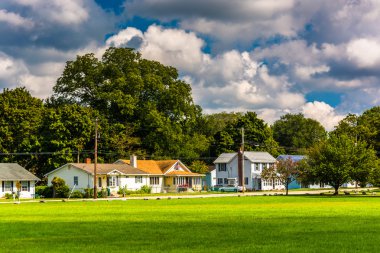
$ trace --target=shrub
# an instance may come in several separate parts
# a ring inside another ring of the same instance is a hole
[[[70,197],[73,198],[83,198],[84,194],[80,191],[77,190],[73,192]]]
[[[94,194],[93,193],[93,188],[85,188],[84,191],[84,197],[87,198],[92,198]]]
[[[107,189],[103,188],[99,191],[97,191],[97,197],[100,198],[106,198],[107,196]]]
[[[13,194],[9,193],[5,193],[5,198],[8,199],[12,199],[13,198]]]
[[[61,186],[55,189],[55,197],[62,198],[67,198],[69,196],[70,190],[68,186],[66,185],[62,185],[64,186]]]
[[[52,198],[53,196],[53,187],[51,186],[36,186],[35,193],[39,195],[41,197]]]
[[[152,188],[150,186],[144,185],[143,185],[139,191],[141,193],[151,193]]]

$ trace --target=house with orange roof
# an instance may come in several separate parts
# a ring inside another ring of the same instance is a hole
[[[130,160],[125,160],[121,159],[116,161],[115,164],[127,164],[144,172],[148,174],[150,184],[149,184],[152,188],[152,192],[169,192],[186,190],[190,189],[197,190],[202,190],[202,178],[206,175],[191,172],[180,160],[137,160],[136,156],[132,155]]]

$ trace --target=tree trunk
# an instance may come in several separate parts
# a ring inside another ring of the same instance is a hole
[[[334,188],[335,190],[334,195],[338,195],[339,194],[338,189],[339,191],[339,185],[338,185],[334,186]]]
[[[286,190],[286,197],[288,194],[288,188],[289,182],[287,178],[286,182],[286,186],[285,184]]]

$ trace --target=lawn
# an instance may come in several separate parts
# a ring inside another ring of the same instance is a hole
[[[0,252],[6,252],[214,252],[364,252],[380,252],[380,198],[371,196],[363,197],[349,196],[345,197],[307,196],[257,196],[253,197],[235,197],[213,198],[110,201],[88,202],[25,203],[17,204],[0,204]]]

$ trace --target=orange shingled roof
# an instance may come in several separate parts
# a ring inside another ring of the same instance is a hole
[[[152,174],[163,174],[173,166],[177,161],[178,160],[162,160],[158,161],[154,160],[137,160],[137,168],[147,173]],[[122,162],[129,164],[130,164],[130,160],[122,160]]]
[[[185,171],[174,171],[176,170],[172,171],[166,174],[167,175],[171,175],[186,176],[203,176],[203,175],[191,172]]]

